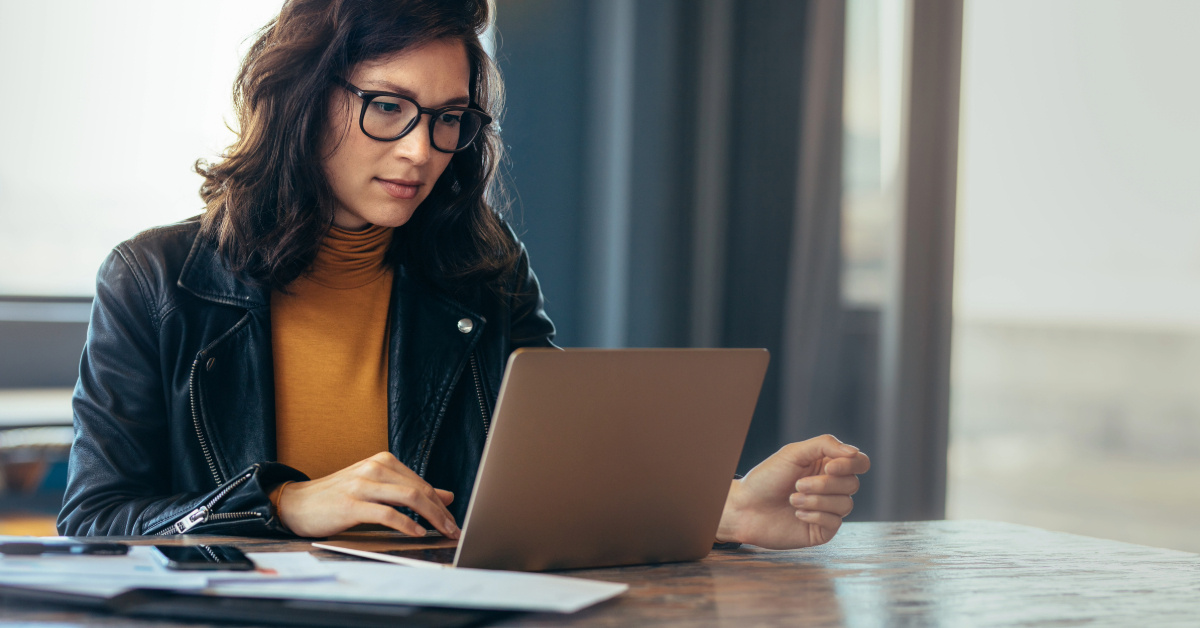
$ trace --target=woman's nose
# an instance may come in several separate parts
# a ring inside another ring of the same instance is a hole
[[[428,161],[433,150],[430,139],[428,114],[423,114],[415,128],[405,136],[394,142],[393,155],[398,158],[406,159],[417,165],[421,165]]]

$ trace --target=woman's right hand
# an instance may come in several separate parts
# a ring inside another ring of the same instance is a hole
[[[390,453],[382,452],[330,475],[312,481],[287,483],[279,494],[276,505],[283,524],[295,534],[305,537],[326,537],[360,524],[380,524],[412,536],[425,536],[426,530],[396,510],[395,506],[407,506],[431,523],[446,537],[457,539],[460,531],[446,506],[453,500],[453,493],[432,487]]]

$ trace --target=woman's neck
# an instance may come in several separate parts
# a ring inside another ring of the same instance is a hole
[[[306,278],[327,287],[342,289],[356,288],[371,282],[383,275],[387,270],[386,257],[393,235],[393,228],[369,224],[356,232],[333,225],[322,240],[316,256]]]

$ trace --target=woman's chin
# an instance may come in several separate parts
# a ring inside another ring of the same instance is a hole
[[[415,212],[415,204],[412,208],[406,207],[372,208],[366,211],[356,211],[341,209],[335,212],[334,225],[340,228],[353,231],[360,230],[372,225],[387,227],[399,227],[407,223]]]
[[[400,227],[407,223],[411,218],[413,212],[407,212],[399,216],[391,214],[383,216],[371,221],[371,224],[378,226],[389,227]]]

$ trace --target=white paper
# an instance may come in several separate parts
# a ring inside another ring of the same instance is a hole
[[[307,552],[263,552],[261,553],[247,553],[247,557],[255,564],[256,569],[252,571],[214,571],[206,573],[209,586],[224,583],[249,581],[254,582],[289,583],[309,581],[332,581],[336,574],[321,561]]]
[[[276,587],[266,583],[241,583],[210,587],[206,592],[228,596],[259,597],[417,605],[446,607],[571,613],[616,596],[628,590],[628,585],[545,574],[468,569],[425,570],[378,563],[356,562],[324,562],[325,566],[333,570],[337,577],[336,582],[297,583],[284,587]]]
[[[101,578],[112,580],[122,579],[145,580],[171,574],[154,559],[152,547],[131,547],[128,554],[111,556],[88,555],[48,554],[29,556],[0,555],[0,581],[14,584],[13,579],[26,576],[65,577],[69,576]]]
[[[112,556],[49,554],[31,556],[14,556],[0,555],[0,584],[32,587],[63,592],[108,597],[133,588],[150,588],[180,590],[198,590],[217,584],[243,582],[261,582],[288,583],[333,580],[336,574],[308,552],[272,553],[257,553],[248,555],[256,564],[257,569],[252,571],[181,571],[168,569],[157,560],[151,546],[131,546],[128,554]],[[19,539],[8,537],[0,540],[47,541],[50,539]]]
[[[25,587],[38,590],[53,591],[94,597],[109,598],[132,589],[149,588],[185,591],[199,591],[208,586],[208,578],[203,575],[193,575],[181,574],[164,577],[160,575],[139,578],[131,577],[112,578],[54,574],[26,574],[22,575],[2,574],[0,578],[0,584]]]

